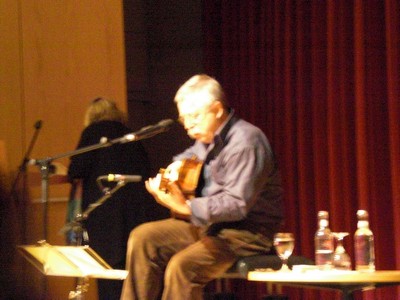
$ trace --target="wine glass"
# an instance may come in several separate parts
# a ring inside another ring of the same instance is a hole
[[[344,237],[348,236],[350,234],[347,232],[332,232],[337,242],[337,244],[333,257],[333,265],[334,269],[339,270],[351,270],[352,267],[350,258],[345,249],[343,245],[343,241]]]
[[[294,241],[295,241],[294,237],[292,233],[288,233],[280,232],[281,233],[276,233],[274,236],[273,244],[275,248],[276,252],[282,261],[282,266],[280,270],[278,271],[288,271],[290,270],[287,264],[288,259],[291,255],[293,251],[294,247]]]

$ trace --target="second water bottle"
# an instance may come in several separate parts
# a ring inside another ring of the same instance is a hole
[[[315,242],[315,263],[317,267],[321,270],[328,270],[332,269],[333,260],[334,244],[334,237],[329,228],[329,213],[326,211],[318,211],[318,228],[315,234],[314,240]]]

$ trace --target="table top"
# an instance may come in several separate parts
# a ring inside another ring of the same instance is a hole
[[[370,272],[364,271],[341,271],[335,270],[329,271],[309,270],[307,271],[289,271],[285,272],[273,271],[253,271],[248,273],[248,279],[254,281],[287,282],[292,282],[305,283],[309,282],[322,283],[366,283],[377,282],[388,283],[386,282],[400,283],[400,270],[382,270]]]
[[[327,271],[312,270],[302,271],[286,271],[281,272],[277,271],[268,271],[262,270],[260,271],[253,271],[248,273],[248,280],[253,281],[263,281],[295,287],[304,287],[341,290],[344,294],[348,294],[356,290],[364,290],[374,288],[387,286],[400,285],[400,270],[382,270],[370,272],[364,271],[335,271],[337,270]]]

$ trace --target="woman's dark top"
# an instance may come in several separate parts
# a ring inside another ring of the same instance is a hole
[[[146,215],[147,212],[151,213],[153,203],[145,189],[144,182],[149,176],[150,166],[147,154],[140,142],[130,142],[123,144],[117,144],[80,154],[72,157],[68,172],[69,180],[82,179],[83,183],[82,200],[82,211],[86,210],[89,204],[96,202],[104,195],[96,181],[99,176],[111,174],[138,175],[142,176],[142,181],[138,183],[128,183],[116,192],[100,206],[93,210],[85,222],[85,226],[89,235],[89,246],[93,249],[114,268],[125,268],[126,243],[130,232],[137,225],[150,220]],[[123,136],[132,131],[120,122],[112,121],[100,121],[85,128],[76,149],[98,144],[103,137],[112,140]],[[111,186],[117,184],[113,182],[109,183],[102,181],[105,186]]]

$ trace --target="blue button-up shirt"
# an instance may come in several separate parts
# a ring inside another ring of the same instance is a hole
[[[182,153],[174,157],[174,161],[195,157],[204,162],[202,175],[204,183],[199,197],[195,197],[190,202],[192,211],[191,222],[197,226],[209,226],[210,230],[229,228],[247,229],[256,232],[263,232],[265,228],[269,233],[272,226],[279,225],[282,218],[282,191],[280,175],[274,155],[268,140],[262,131],[253,125],[235,116],[232,112],[216,133],[213,142],[209,145],[197,141]]]

